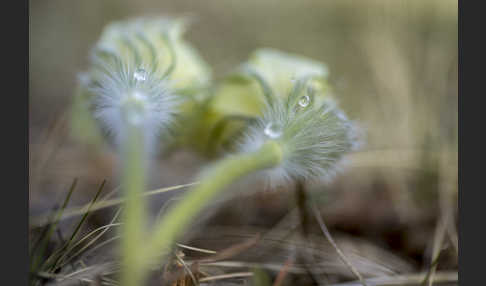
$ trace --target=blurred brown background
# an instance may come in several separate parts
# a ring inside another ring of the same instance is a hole
[[[31,0],[30,5],[30,75],[29,79],[30,137],[30,213],[43,213],[59,201],[74,178],[80,178],[80,188],[73,202],[86,203],[102,179],[108,178],[111,188],[117,184],[113,174],[117,161],[111,153],[95,154],[69,137],[68,110],[76,84],[77,73],[87,68],[89,50],[99,36],[103,27],[111,21],[145,15],[191,16],[193,21],[186,36],[213,68],[215,78],[219,78],[248,57],[253,50],[260,47],[271,47],[300,54],[322,61],[328,65],[331,83],[343,109],[367,131],[366,145],[360,152],[350,155],[348,169],[328,188],[332,203],[327,203],[322,211],[330,227],[351,236],[362,237],[406,258],[418,269],[423,268],[434,244],[439,219],[447,217],[449,243],[454,247],[457,203],[457,158],[458,70],[457,1],[448,0],[408,1],[369,0],[365,1],[270,0],[144,1],[110,0]],[[235,207],[226,218],[227,224],[233,217],[239,225],[256,224],[267,227],[281,215],[288,211],[288,201],[293,199],[293,195],[262,194],[246,202],[243,217]],[[203,160],[191,154],[177,153],[154,169],[151,188],[191,182]],[[446,266],[454,268],[456,258],[448,258]]]

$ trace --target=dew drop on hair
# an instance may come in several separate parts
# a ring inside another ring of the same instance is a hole
[[[142,82],[146,80],[147,78],[147,72],[142,68],[137,68],[139,69],[135,70],[134,75],[133,73],[134,79],[138,82]]]
[[[282,134],[282,127],[280,124],[272,122],[268,123],[270,124],[267,124],[264,130],[265,135],[273,139],[279,138]]]
[[[298,102],[299,106],[303,108],[307,107],[310,103],[310,97],[307,95],[305,95],[301,97]]]

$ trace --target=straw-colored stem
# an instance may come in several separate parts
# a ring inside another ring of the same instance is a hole
[[[282,159],[282,151],[280,145],[272,140],[263,145],[260,149],[255,152],[232,156],[226,158],[222,160],[202,175],[199,185],[192,188],[179,203],[172,208],[162,219],[155,229],[144,252],[146,261],[150,262],[157,258],[163,257],[196,216],[209,202],[233,182],[242,177],[256,171],[278,165]]]
[[[145,156],[143,131],[135,126],[129,124],[127,135],[122,143],[122,157],[123,161],[122,180],[122,186],[126,199],[123,217],[123,224],[121,230],[122,234],[121,245],[121,258],[122,262],[121,281],[121,286],[137,286],[142,285],[143,277],[140,260],[140,247],[144,237],[145,210],[144,199],[141,195],[145,187]]]

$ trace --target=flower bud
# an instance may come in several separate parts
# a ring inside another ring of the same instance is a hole
[[[291,181],[302,180],[322,179],[327,180],[331,179],[339,168],[340,162],[345,154],[355,149],[359,140],[356,126],[337,106],[333,99],[327,98],[322,101],[317,101],[315,92],[309,84],[310,77],[305,77],[296,81],[295,85],[287,98],[275,97],[273,101],[267,103],[262,116],[244,132],[244,138],[241,142],[239,149],[243,152],[249,152],[257,150],[267,141],[272,140],[278,143],[283,151],[283,160],[277,167],[264,171],[264,175],[272,186]]]
[[[216,155],[223,150],[228,151],[235,137],[239,135],[248,122],[262,115],[265,105],[266,92],[276,97],[284,99],[288,96],[296,79],[304,77],[310,77],[308,85],[313,87],[316,102],[321,102],[328,97],[329,89],[327,82],[327,68],[323,63],[297,55],[266,48],[257,50],[250,56],[249,60],[242,65],[215,87],[214,92],[201,106],[201,111],[193,121],[189,121],[184,125],[193,128],[186,131],[185,143],[208,155]]]
[[[183,38],[188,22],[182,19],[158,18],[136,18],[129,20],[115,22],[109,25],[104,29],[100,38],[94,50],[94,55],[110,57],[113,54],[117,55],[123,62],[132,62],[159,77],[167,76],[167,79],[172,83],[172,87],[176,89],[195,89],[199,87],[207,85],[211,79],[211,72],[209,67],[194,48]],[[169,74],[165,75],[169,69],[172,69]]]
[[[158,135],[165,132],[171,123],[175,113],[181,109],[184,97],[207,85],[211,78],[210,69],[197,52],[182,38],[187,23],[179,19],[157,18],[139,18],[113,23],[107,26],[92,51],[90,70],[80,76],[80,87],[75,97],[73,108],[73,127],[75,134],[90,142],[99,142],[100,132],[89,116],[93,113],[103,129],[113,135],[115,142],[120,141],[125,123],[135,123],[145,130],[147,144],[154,145]]]

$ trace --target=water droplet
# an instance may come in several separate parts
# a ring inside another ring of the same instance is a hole
[[[298,102],[299,105],[304,108],[308,106],[310,103],[310,97],[307,95],[305,95],[301,97]]]
[[[280,124],[271,122],[272,123],[267,124],[267,125],[264,130],[265,135],[273,139],[280,137],[282,134],[282,127]]]
[[[140,68],[138,69],[134,72],[134,75],[133,75],[136,81],[145,81],[147,77],[147,73],[144,69]]]

